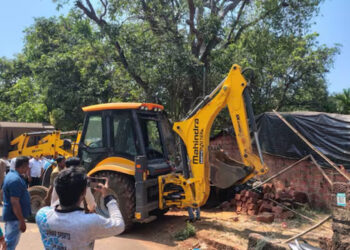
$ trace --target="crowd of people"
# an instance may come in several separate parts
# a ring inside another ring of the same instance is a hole
[[[0,229],[0,249],[15,249],[19,241],[21,233],[26,232],[26,220],[31,214],[30,196],[28,190],[28,186],[41,185],[44,171],[52,166],[53,170],[50,176],[50,187],[44,202],[49,206],[44,207],[37,212],[36,216],[36,220],[42,239],[43,244],[45,249],[93,249],[95,239],[107,237],[119,234],[123,232],[125,227],[123,219],[116,200],[113,196],[108,195],[108,180],[93,187],[95,192],[100,192],[109,211],[110,218],[103,217],[95,213],[96,203],[89,184],[89,179],[86,174],[84,168],[80,167],[80,162],[79,158],[73,157],[65,159],[62,155],[54,159],[39,157],[30,158],[23,156],[10,160],[4,159],[0,159],[0,184],[1,190],[0,199],[3,200],[3,221],[5,222],[4,235]]]
[[[0,227],[0,249],[15,249],[22,233],[26,232],[26,220],[31,214],[30,196],[27,188],[42,184],[43,174],[48,168],[52,167],[50,178],[50,185],[44,201],[47,206],[39,210],[36,215],[36,219],[45,249],[93,249],[95,239],[104,238],[122,233],[125,228],[124,222],[116,199],[108,193],[108,180],[93,187],[95,192],[100,192],[111,217],[107,218],[96,214],[96,203],[88,181],[92,181],[85,173],[84,168],[80,167],[80,159],[75,157],[67,158],[60,156],[55,159],[51,157],[32,157],[20,156],[9,161],[5,158],[0,159],[0,201],[3,206],[3,219],[5,223],[4,234]],[[200,209],[187,208],[190,221],[200,220]]]
[[[53,165],[56,165],[56,161],[54,160],[52,156],[42,156],[38,157],[30,157],[29,160],[29,167],[28,171],[25,176],[25,180],[28,186],[42,185],[41,184],[43,176],[43,175],[46,169]],[[16,158],[13,158],[9,160],[5,157],[0,159],[0,188],[6,174],[7,173],[11,170],[15,170]]]

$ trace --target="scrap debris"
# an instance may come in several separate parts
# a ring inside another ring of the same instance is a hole
[[[260,193],[250,190],[243,190],[239,193],[236,194],[234,198],[229,201],[223,202],[220,206],[221,209],[226,210],[234,210],[238,214],[244,214],[252,216],[256,216],[256,220],[261,222],[268,223],[272,223],[275,219],[282,220],[280,221],[290,219],[294,217],[294,213],[285,208],[296,208],[302,206],[308,202],[308,198],[306,194],[302,192],[297,191],[291,188],[281,190],[277,191],[276,190],[273,184],[267,183],[262,186],[262,192]],[[279,206],[270,200],[273,200],[283,205],[284,207]]]

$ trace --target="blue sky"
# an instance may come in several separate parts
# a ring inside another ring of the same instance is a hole
[[[350,20],[350,16],[348,12],[350,8],[350,0],[326,0],[322,5],[320,15],[314,19],[316,24],[312,27],[312,31],[316,31],[320,34],[319,39],[320,44],[324,44],[331,46],[337,43],[342,44],[341,50],[341,54],[336,56],[334,67],[327,76],[329,84],[329,90],[331,93],[336,92],[340,92],[345,88],[350,88],[350,34],[349,30]],[[6,0],[1,3],[0,16],[0,57],[4,56],[10,58],[15,54],[21,52],[23,45],[23,30],[34,22],[34,17],[47,17],[55,15],[64,14],[68,12],[68,7],[58,12],[55,4],[50,0]]]

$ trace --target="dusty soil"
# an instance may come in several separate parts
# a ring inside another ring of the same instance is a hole
[[[202,211],[202,221],[196,222],[195,225],[199,236],[197,240],[191,239],[187,239],[188,242],[179,243],[178,247],[187,246],[189,242],[194,242],[196,244],[203,242],[202,238],[206,237],[211,240],[229,245],[237,249],[247,249],[248,241],[248,237],[250,233],[258,233],[276,242],[280,242],[289,238],[299,233],[313,225],[313,224],[297,218],[292,220],[282,221],[277,221],[271,224],[266,224],[255,221],[254,216],[238,215],[234,212],[225,212],[216,210]],[[319,237],[328,237],[332,236],[331,223],[329,220],[324,226],[320,227],[315,230],[310,232],[303,237],[308,243],[315,246],[319,246],[318,241]],[[328,215],[326,214],[318,213],[314,220],[318,221]],[[176,212],[176,214],[187,214],[183,212]]]
[[[259,233],[274,241],[279,242],[297,234],[313,225],[313,223],[309,223],[303,219],[296,219],[285,221],[280,221],[270,224],[266,224],[255,221],[253,216],[239,215],[231,211],[221,211],[217,209],[203,210],[201,212],[202,220],[194,223],[197,232],[195,237],[190,238],[184,241],[176,241],[174,235],[177,232],[185,228],[187,215],[186,211],[169,211],[165,216],[150,224],[140,225],[136,226],[132,232],[123,236],[124,237],[155,242],[171,248],[180,249],[191,249],[195,248],[206,249],[223,249],[223,246],[229,246],[233,249],[247,249],[248,237],[250,233]],[[331,221],[313,231],[310,232],[303,237],[308,243],[318,247],[318,241],[319,237],[331,237],[332,233],[331,226]],[[314,220],[318,221],[328,215],[323,213],[318,213],[314,216]]]
[[[258,233],[277,241],[288,238],[298,233],[311,226],[313,224],[305,223],[299,219],[285,221],[287,227],[283,226],[283,222],[276,222],[272,224],[263,224],[254,220],[252,217],[244,215],[238,215],[234,212],[225,212],[215,209],[201,211],[202,220],[194,223],[197,232],[195,237],[190,238],[184,241],[176,241],[174,237],[175,233],[185,228],[186,224],[187,212],[183,211],[170,211],[164,216],[148,224],[138,224],[128,233],[115,237],[110,237],[105,239],[97,240],[95,244],[95,249],[153,249],[191,249],[195,248],[206,249],[246,249],[248,242],[248,235],[251,233]],[[35,223],[28,223],[28,230],[21,237],[18,249],[38,249],[42,248],[39,231]],[[325,227],[321,227],[309,233],[303,237],[310,244],[318,246],[318,238],[322,236],[332,237],[331,223],[327,222]],[[318,218],[313,218],[317,221],[327,215],[325,214],[317,213]],[[4,224],[1,221],[0,225],[3,229]]]

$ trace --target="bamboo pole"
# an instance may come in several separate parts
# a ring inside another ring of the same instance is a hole
[[[312,149],[319,155],[328,163],[337,171],[350,182],[350,178],[338,168],[338,166],[334,163],[327,157],[315,147],[303,136],[287,121],[276,111],[274,109],[273,111],[276,115],[279,118],[297,135]]]
[[[292,240],[293,240],[303,235],[304,235],[309,232],[322,225],[323,224],[333,216],[330,215],[328,216],[313,226],[302,232],[282,242],[282,244],[285,244]]]
[[[319,170],[326,180],[328,181],[331,186],[333,186],[333,183],[321,167],[316,161],[312,155],[310,155],[311,159],[314,164]]]
[[[258,188],[264,184],[275,178],[283,173],[287,171],[298,164],[302,161],[305,160],[311,156],[312,155],[308,155],[304,157],[296,162],[285,168],[279,172],[272,176],[267,179],[261,183],[259,184],[255,187],[252,189],[256,189]]]
[[[317,222],[317,221],[300,213],[292,209],[291,209],[284,205],[274,200],[269,198],[268,200],[272,202],[273,202],[279,206],[292,212],[304,218],[313,222]]]

